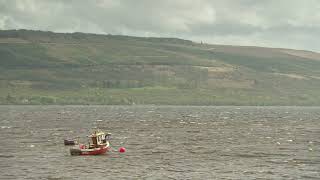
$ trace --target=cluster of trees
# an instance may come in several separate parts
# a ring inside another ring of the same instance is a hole
[[[96,81],[93,85],[94,87],[107,88],[140,88],[145,86],[146,85],[143,81],[133,80],[106,80],[102,81]]]
[[[55,104],[56,102],[56,98],[51,96],[38,96],[22,97],[14,96],[10,94],[9,94],[4,98],[0,99],[0,104]]]
[[[5,97],[0,97],[0,104],[9,105],[42,105],[63,104],[98,104],[127,105],[131,105],[136,103],[136,101],[131,97],[122,97],[104,96],[95,92],[88,92],[88,94],[83,94],[83,96],[70,96],[62,98],[63,97],[57,98],[59,97],[47,96],[14,96],[10,94],[9,94]]]

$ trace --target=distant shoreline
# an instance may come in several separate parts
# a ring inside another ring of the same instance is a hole
[[[81,33],[59,33],[25,30],[0,30],[0,104],[29,105],[88,105],[142,105],[153,104],[162,105],[205,106],[311,106],[320,105],[320,53],[302,50],[248,46],[234,46],[199,43],[176,38],[137,37],[114,35],[101,35]]]

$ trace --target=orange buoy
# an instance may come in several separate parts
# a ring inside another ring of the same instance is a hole
[[[119,150],[120,153],[124,153],[126,150],[124,147],[120,147]]]

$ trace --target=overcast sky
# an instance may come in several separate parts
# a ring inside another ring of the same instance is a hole
[[[171,37],[175,37],[192,40],[198,42],[202,41],[207,43],[218,44],[245,45],[290,48],[312,50],[320,52],[320,0],[0,0],[0,29],[27,29],[42,30],[58,32],[80,32],[142,36]]]

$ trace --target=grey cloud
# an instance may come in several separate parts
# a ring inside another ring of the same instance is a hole
[[[242,45],[253,45],[304,49],[320,51],[320,43],[315,41],[316,35],[320,33],[320,1],[316,0],[301,1],[299,0],[270,0],[266,1],[252,0],[199,0],[195,1],[191,0],[164,0],[160,1],[154,0],[0,0],[0,29],[28,29],[47,30],[61,32],[73,32],[77,31],[93,33],[118,34],[140,36],[178,37],[198,41],[204,41],[208,43]]]

